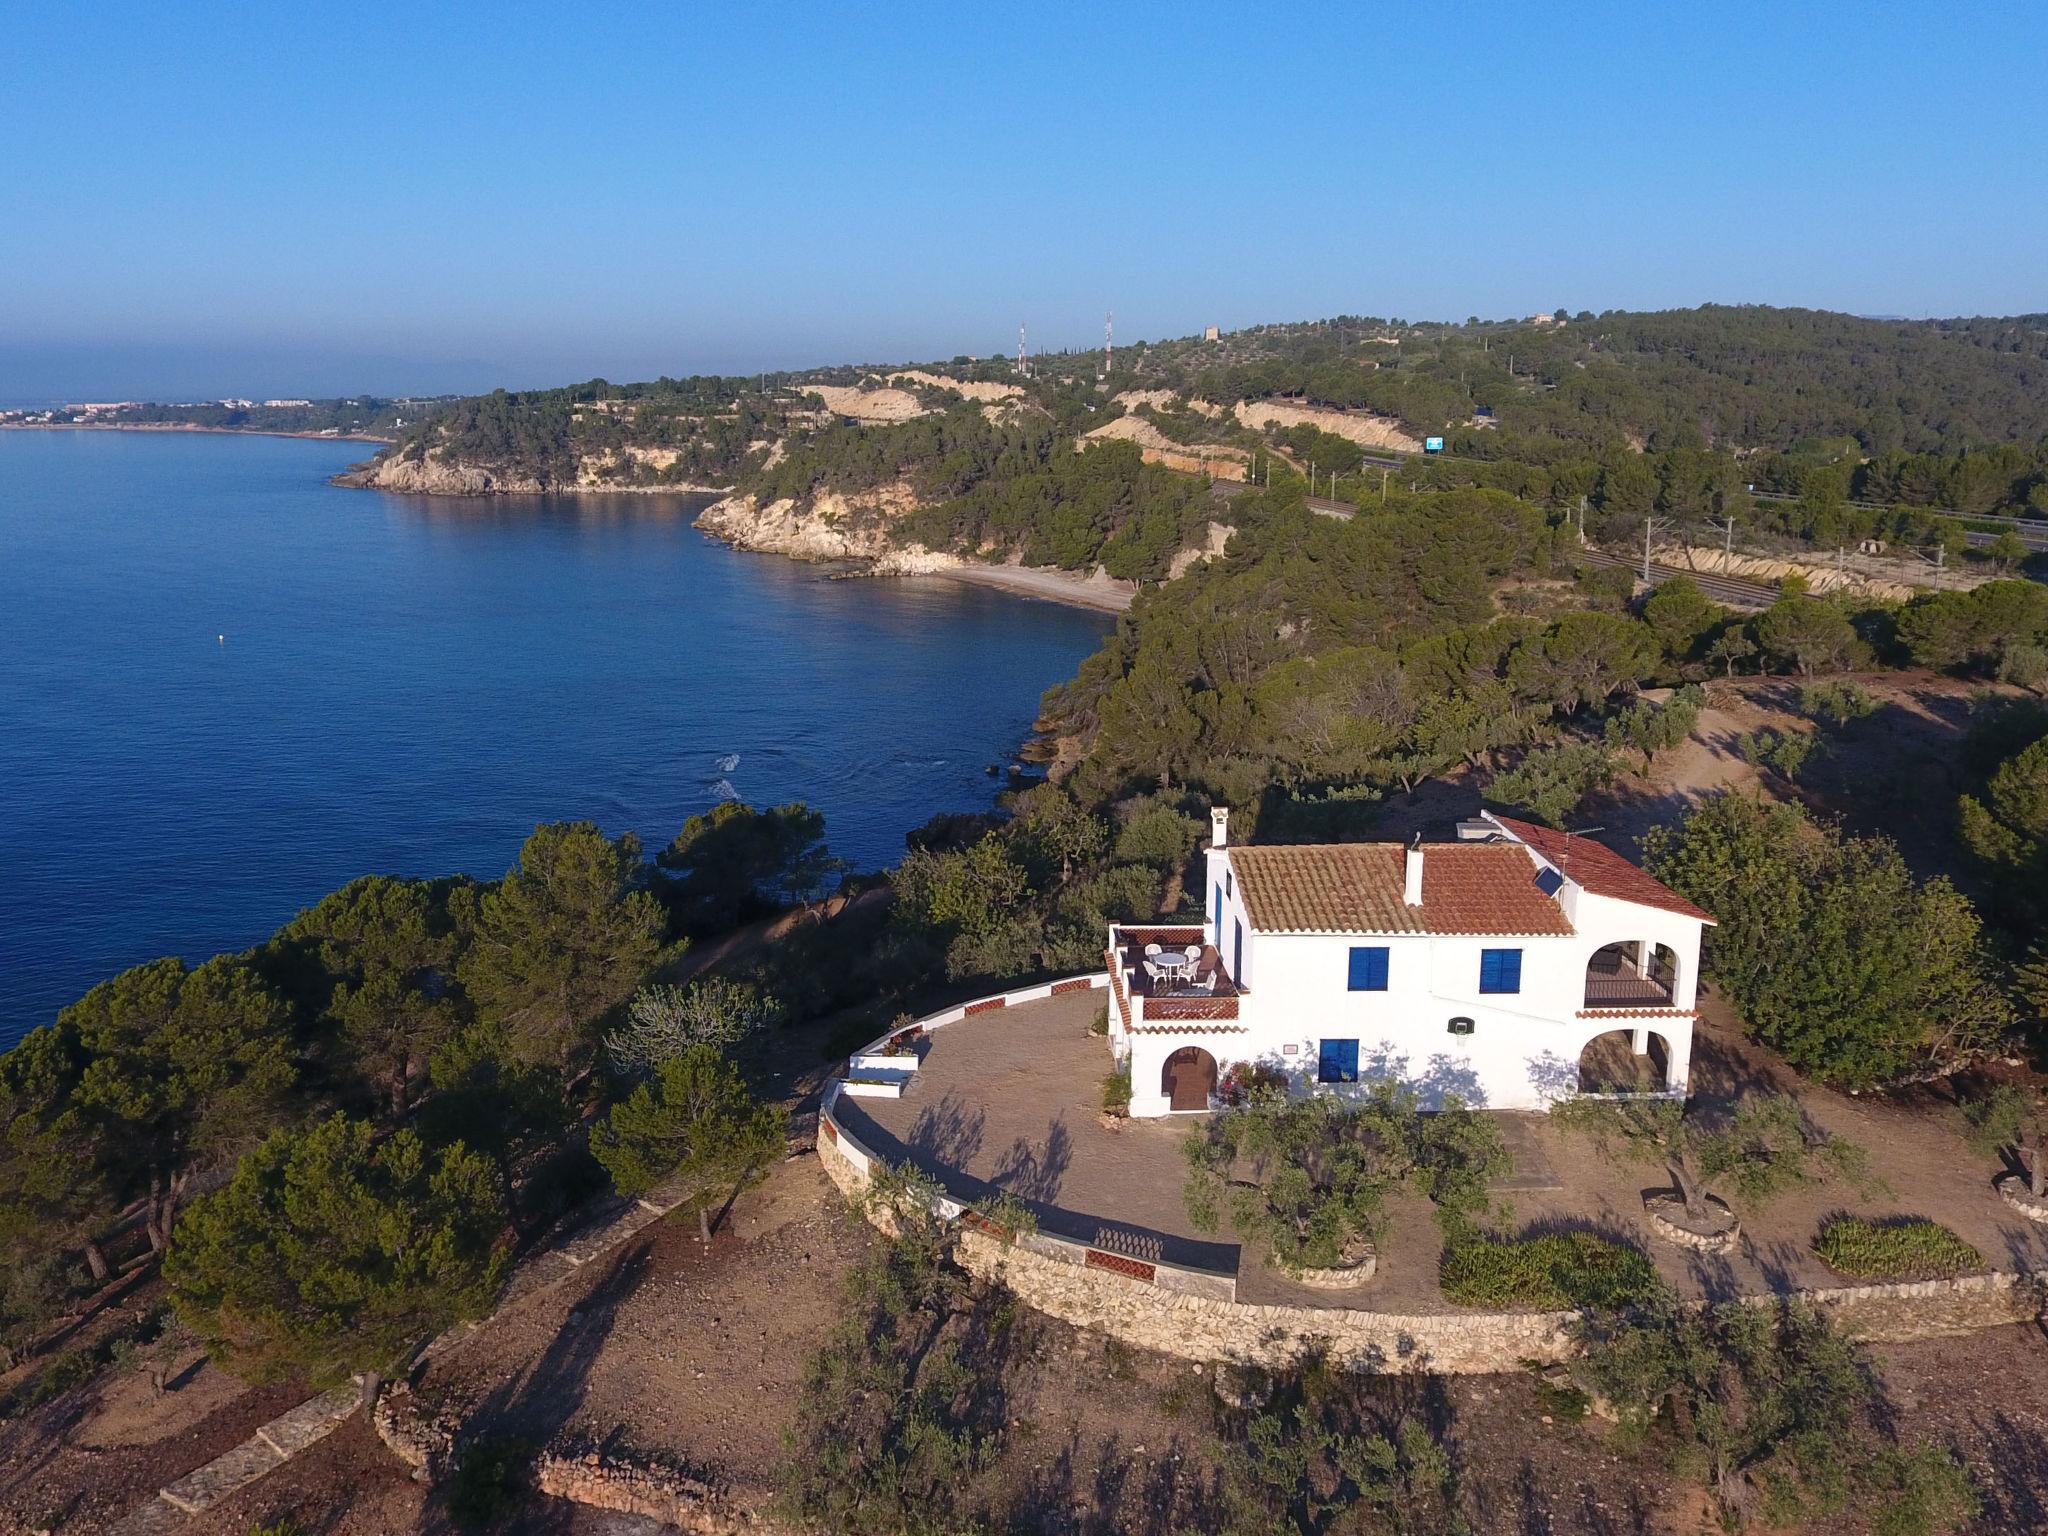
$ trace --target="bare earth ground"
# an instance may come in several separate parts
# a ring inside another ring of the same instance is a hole
[[[530,1303],[433,1367],[421,1390],[482,1403],[476,1433],[542,1439],[553,1436],[679,1460],[747,1496],[773,1489],[805,1359],[831,1326],[840,1275],[876,1237],[841,1207],[811,1157],[790,1162],[736,1207],[733,1224],[703,1253],[690,1226],[666,1223],[591,1274]],[[1207,1373],[1117,1346],[1026,1313],[1001,1375],[1010,1435],[997,1480],[1018,1532],[1173,1532],[1199,1528],[1213,1507],[1214,1443]],[[1697,1498],[1653,1454],[1620,1447],[1601,1427],[1548,1422],[1532,1381],[1516,1375],[1452,1380],[1390,1379],[1377,1388],[1387,1413],[1424,1417],[1459,1449],[1482,1531],[1578,1536],[1705,1536]],[[1979,1536],[2048,1529],[2048,1339],[2035,1327],[1880,1349],[1877,1354],[1906,1431],[1952,1443],[1971,1461],[1990,1505]],[[451,1530],[442,1505],[357,1420],[188,1528],[199,1536],[245,1536],[253,1525],[291,1516],[322,1536],[380,1536]],[[137,1501],[103,1496],[132,1475],[131,1451],[88,1451],[109,1436],[136,1434],[135,1394],[116,1383],[104,1411],[88,1400],[35,1422],[45,1438],[69,1421],[73,1446],[40,1473],[41,1486],[77,1490],[59,1531],[89,1531]],[[518,1536],[638,1536],[649,1523],[539,1500],[497,1528]],[[24,1503],[21,1426],[10,1426],[0,1505],[33,1530],[66,1509]],[[215,1406],[203,1416],[217,1450],[282,1404],[245,1392],[231,1421]],[[197,1376],[154,1409],[160,1430],[188,1419]],[[184,1439],[148,1448],[195,1460]],[[1816,1523],[1815,1533],[1856,1527]]]

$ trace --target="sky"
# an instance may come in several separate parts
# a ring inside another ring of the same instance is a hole
[[[1013,351],[1023,321],[1036,348],[1099,345],[1106,310],[1123,340],[1345,313],[1437,319],[1749,301],[1911,316],[2048,311],[2048,7],[2020,4],[1282,5],[634,4],[42,5],[0,4],[0,401],[457,391]]]

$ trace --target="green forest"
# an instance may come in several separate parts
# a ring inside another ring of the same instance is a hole
[[[160,1266],[170,1308],[137,1321],[123,1348],[180,1327],[249,1377],[378,1383],[438,1329],[490,1310],[510,1264],[592,1196],[671,1190],[708,1234],[716,1205],[782,1155],[786,1082],[940,1001],[1099,966],[1105,922],[1184,914],[1209,806],[1233,806],[1233,834],[1270,843],[1373,837],[1388,802],[1451,774],[1489,803],[1565,827],[1588,799],[1686,742],[1717,679],[1771,677],[1811,729],[1754,732],[1732,746],[1780,796],[1710,796],[1645,839],[1649,868],[1716,914],[1706,973],[1758,1038],[1807,1080],[1867,1092],[1954,1074],[2038,1040],[2048,1001],[2048,952],[2039,941],[2048,856],[2048,590],[2012,558],[1974,587],[1895,601],[1816,595],[1792,578],[1760,612],[1728,609],[1684,576],[1639,593],[1629,573],[1582,562],[1583,538],[1636,539],[1646,518],[1735,521],[1820,545],[1869,536],[1964,552],[1945,513],[2048,512],[2048,338],[2035,320],[1891,323],[1793,311],[1712,308],[1665,315],[1578,315],[1548,326],[1346,320],[1123,350],[1107,381],[1090,353],[1040,359],[1023,402],[997,411],[933,390],[928,414],[887,426],[821,418],[802,386],[860,374],[662,380],[466,398],[405,429],[397,454],[436,450],[561,482],[594,454],[644,483],[720,481],[793,502],[906,481],[918,498],[896,532],[927,547],[1110,572],[1140,587],[1103,647],[1045,696],[1040,724],[1059,770],[979,815],[934,818],[891,871],[848,871],[831,854],[822,817],[804,807],[721,806],[650,849],[582,822],[539,826],[501,880],[360,878],[293,917],[259,946],[194,966],[166,957],[106,979],[0,1058],[0,1351],[34,1356],[72,1308],[123,1274]],[[1966,879],[1919,873],[1886,837],[1854,834],[1799,803],[1801,776],[1876,710],[1858,675],[1914,667],[1978,690],[1958,739],[1970,786],[1952,809]],[[1161,386],[1216,403],[1271,396],[1380,411],[1454,439],[1455,458],[1390,464],[1314,427],[1258,434],[1187,408],[1144,409],[1171,439],[1242,447],[1266,472],[1228,497],[1118,441],[1074,442],[1121,411],[1117,391]],[[1466,1249],[1459,1283],[1473,1296],[1553,1282],[1586,1255]],[[34,1405],[105,1362],[57,1353],[9,1390],[8,1410]],[[693,963],[713,942],[778,913],[807,919],[711,972]],[[1298,463],[1356,506],[1352,517],[1319,515]],[[1008,363],[955,364],[955,375],[1007,378]],[[1170,573],[1220,528],[1222,553]],[[658,471],[626,451],[673,451]]]

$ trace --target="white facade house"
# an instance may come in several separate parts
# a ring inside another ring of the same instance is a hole
[[[1356,1084],[1392,1075],[1415,1085],[1426,1107],[1453,1095],[1468,1106],[1531,1111],[1577,1089],[1685,1093],[1691,1050],[1702,930],[1713,918],[1604,845],[1498,815],[1460,824],[1456,842],[1231,846],[1227,810],[1215,810],[1202,925],[1111,925],[1109,945],[1111,1042],[1132,1070],[1132,1116],[1209,1109],[1229,1094],[1231,1076],[1253,1066],[1286,1074],[1293,1091],[1357,1092]]]

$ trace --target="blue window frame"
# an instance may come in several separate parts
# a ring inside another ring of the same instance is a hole
[[[1480,993],[1512,994],[1520,991],[1522,951],[1518,949],[1486,949],[1481,952],[1479,988]]]
[[[1388,987],[1389,951],[1387,946],[1350,947],[1349,956],[1348,989],[1352,991],[1385,991]]]
[[[1223,913],[1223,893],[1221,883],[1216,883],[1212,889],[1212,921],[1219,924]]]
[[[1358,1081],[1359,1041],[1355,1039],[1322,1039],[1319,1044],[1319,1053],[1317,1081],[1323,1083],[1345,1083]]]

